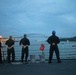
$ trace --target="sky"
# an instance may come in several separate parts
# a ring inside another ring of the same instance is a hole
[[[54,30],[56,31],[56,35],[60,37],[71,37],[76,36],[76,0],[0,0],[0,35],[4,37],[9,37],[7,36],[11,35],[15,37],[23,36],[25,33],[28,34],[38,34],[42,35],[41,34],[46,36],[50,36],[53,29]]]

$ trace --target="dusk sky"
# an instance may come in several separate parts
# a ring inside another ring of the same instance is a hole
[[[76,36],[76,0],[0,0],[0,35],[2,35],[4,37],[8,37],[10,35],[15,36],[13,37],[19,36],[23,36],[24,33],[29,34],[34,34],[32,33],[38,34],[42,34],[50,36],[51,35],[51,31],[54,30],[55,30],[57,35],[60,37],[71,37]]]

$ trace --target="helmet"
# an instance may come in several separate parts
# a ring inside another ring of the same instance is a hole
[[[56,34],[55,29],[54,31],[53,29],[52,34]]]

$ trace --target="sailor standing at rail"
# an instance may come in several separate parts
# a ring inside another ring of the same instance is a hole
[[[15,44],[13,39],[12,41],[12,36],[9,36],[9,38],[5,43],[5,44],[7,48],[7,52],[8,58],[7,56],[8,62],[9,64],[10,62],[10,56],[12,53],[12,62],[14,62],[15,58],[15,56],[14,45]]]
[[[50,45],[49,58],[48,64],[49,63],[53,63],[51,62],[53,55],[54,50],[56,55],[56,56],[59,64],[60,62],[61,64],[59,53],[59,49],[57,45],[58,44],[60,43],[60,40],[58,36],[56,36],[56,32],[54,31],[52,31],[52,35],[47,39],[47,41]]]
[[[1,41],[2,37],[0,35],[0,63],[2,63],[2,54],[1,50],[2,46]]]
[[[23,62],[24,56],[25,54],[25,62],[27,62],[29,50],[28,52],[29,48],[28,47],[30,44],[30,42],[26,35],[26,34],[23,35],[25,36],[21,39],[19,44],[22,46],[22,53],[21,58],[21,62]]]

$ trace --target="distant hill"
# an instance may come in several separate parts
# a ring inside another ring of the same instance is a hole
[[[32,35],[28,36],[32,38],[35,40],[37,40],[42,37],[41,41],[42,40],[47,40],[45,39],[49,37],[48,36],[40,35],[41,36],[37,35],[39,36],[36,35],[35,34],[33,38]],[[60,41],[68,41],[66,40],[71,41],[76,41],[76,36],[72,37],[66,38],[60,38]],[[15,37],[13,39],[15,42],[19,42],[20,40],[18,39],[22,37]],[[9,39],[7,38],[2,38],[2,41],[4,42]]]
[[[68,38],[60,38],[61,41],[68,41],[66,40],[71,41],[76,41],[76,36]]]

